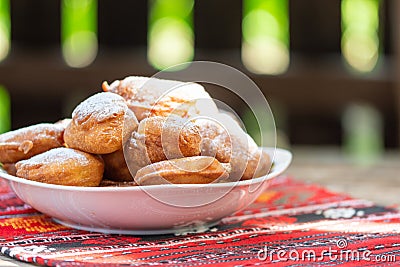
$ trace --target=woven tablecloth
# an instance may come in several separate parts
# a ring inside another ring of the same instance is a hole
[[[19,260],[49,266],[217,266],[248,266],[273,264],[279,266],[302,266],[306,265],[327,266],[343,265],[348,266],[400,266],[400,212],[394,208],[379,206],[367,200],[354,199],[346,195],[331,192],[317,185],[303,183],[288,177],[279,177],[274,180],[270,188],[259,197],[257,201],[245,210],[223,220],[221,224],[200,233],[185,233],[180,235],[138,236],[113,235],[81,231],[68,228],[54,222],[48,217],[27,206],[11,192],[6,182],[0,179],[0,243],[1,253]]]

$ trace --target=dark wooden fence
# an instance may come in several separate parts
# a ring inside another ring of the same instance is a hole
[[[400,20],[400,2],[395,0],[382,1],[380,16],[381,56],[377,68],[369,74],[359,75],[348,70],[341,54],[341,25],[340,0],[321,1],[317,0],[289,1],[291,65],[285,74],[274,76],[253,74],[246,70],[241,60],[241,35],[242,1],[220,0],[195,0],[194,17],[195,47],[195,60],[212,60],[228,64],[246,72],[261,88],[274,109],[283,111],[278,117],[286,123],[279,122],[293,144],[327,144],[340,145],[342,141],[342,116],[345,109],[351,103],[365,102],[382,114],[385,145],[390,148],[399,147],[400,87],[400,74],[398,69],[400,60]],[[11,0],[12,49],[9,55],[0,65],[0,83],[8,89],[12,98],[12,116],[13,128],[44,121],[54,121],[68,114],[81,99],[100,90],[101,81],[122,78],[129,75],[152,75],[157,71],[149,65],[146,56],[148,8],[149,3],[145,0],[98,0],[98,33],[99,49],[96,59],[90,66],[83,68],[69,68],[63,60],[60,45],[60,2],[55,0]],[[243,112],[241,105],[233,99],[228,99],[237,111]],[[211,88],[212,93],[219,97],[219,93]]]

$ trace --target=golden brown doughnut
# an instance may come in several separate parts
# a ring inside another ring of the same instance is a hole
[[[102,155],[103,161],[104,159],[105,169],[105,177],[113,181],[122,182],[120,181],[125,181],[129,182],[134,180],[130,173],[124,157],[124,153],[122,149],[117,151],[110,154],[106,154]]]
[[[111,93],[99,93],[90,97],[77,106],[73,112],[71,122],[67,127],[64,134],[64,138],[65,142],[68,147],[95,154],[108,154],[116,151],[122,149],[123,136],[130,133],[135,130],[138,124],[136,117],[128,108],[123,98],[117,94]]]
[[[267,174],[269,170],[271,165],[271,161],[269,155],[259,148],[252,138],[246,134],[247,138],[247,144],[245,138],[235,135],[231,135],[231,139],[233,146],[230,162],[232,166],[240,166],[232,171],[233,172],[242,173],[241,180],[246,180],[258,177]],[[245,164],[245,168],[243,173],[243,161]]]
[[[148,153],[147,155],[147,150],[145,142],[145,136],[137,133],[138,132],[133,132],[130,139],[127,142],[124,147],[124,153],[126,162],[131,174],[134,176],[138,170],[147,165],[151,164],[151,162]]]
[[[201,142],[201,155],[206,156],[212,156],[216,158],[221,162],[226,163],[230,161],[230,155],[232,150],[231,143],[227,130],[223,127],[215,120],[211,118],[204,118],[193,121],[199,128],[200,133],[202,141]]]
[[[121,95],[127,102],[128,106],[135,114],[140,121],[147,117],[154,116],[166,116],[173,114],[185,118],[197,115],[205,115],[219,112],[218,109],[211,97],[200,84],[144,77],[132,76],[121,80],[116,80],[109,86],[107,82],[103,82],[102,87],[105,92],[112,92]]]
[[[63,146],[64,141],[63,139],[63,135],[65,127],[61,125],[50,124],[44,123],[23,128],[13,131],[5,133],[0,135],[0,162],[5,163],[14,163],[21,160],[26,159],[51,149]]]
[[[17,175],[19,177],[39,182],[53,184],[71,186],[98,186],[102,180],[104,169],[104,164],[102,160],[99,156],[92,155],[78,150],[67,148],[56,148],[28,159],[16,163]]]
[[[200,148],[201,138],[198,127],[191,122],[176,116],[171,116],[167,118],[161,117],[153,117],[143,120],[138,127],[138,133],[144,135],[148,154],[151,162],[156,162],[164,160],[168,158],[169,159],[184,157],[196,156],[200,154]]]
[[[171,116],[167,118],[158,116],[144,119],[140,123],[137,132],[133,132],[131,138],[129,139],[125,148],[125,154],[128,160],[130,169],[132,174],[135,174],[137,170],[151,163],[162,161],[167,159],[171,159],[195,156],[200,155],[200,147],[201,139],[198,127],[191,122],[176,116]]]
[[[16,176],[16,169],[15,164],[11,163],[4,163],[6,164],[2,164],[4,165],[2,166],[5,171],[9,174],[15,176]]]
[[[213,182],[217,180],[222,181],[228,178],[230,170],[230,163],[221,163],[212,157],[197,156],[195,157],[188,157],[158,162],[144,167],[138,171],[135,177],[135,180],[138,185],[155,185],[172,183],[175,184],[205,184]]]
[[[207,119],[197,119],[195,122],[199,127],[202,138],[202,155],[207,156],[214,156],[219,161],[223,163],[231,163],[232,169],[230,176],[230,180],[246,180],[266,174],[269,170],[271,162],[268,154],[259,149],[253,139],[240,128],[236,121],[226,114],[219,114],[213,118]]]
[[[256,168],[256,170],[253,176],[256,178],[266,175],[270,172],[272,165],[271,159],[268,153],[263,150],[264,149],[259,148],[257,152],[256,157],[258,157],[258,165]]]

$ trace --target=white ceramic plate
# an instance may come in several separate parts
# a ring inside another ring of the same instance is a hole
[[[8,180],[13,191],[25,202],[37,210],[52,217],[56,221],[64,225],[79,229],[107,233],[144,235],[149,234],[159,234],[183,232],[201,229],[217,224],[221,219],[245,208],[253,202],[268,186],[271,179],[281,174],[290,164],[292,157],[290,152],[282,149],[264,148],[274,161],[273,169],[268,175],[250,180],[231,183],[219,183],[204,185],[155,185],[143,187],[86,187],[64,186],[41,183],[12,176],[0,171],[0,177]]]

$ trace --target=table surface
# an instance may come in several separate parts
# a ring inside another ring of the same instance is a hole
[[[400,207],[400,198],[397,196],[400,188],[400,152],[396,151],[388,152],[368,164],[359,162],[344,154],[337,148],[300,147],[292,149],[294,156],[293,161],[286,173],[300,180],[312,183],[317,183],[333,191],[346,193],[356,198],[368,199],[382,205],[396,206]],[[0,254],[0,266],[4,267],[19,266],[36,266],[10,259]]]
[[[387,152],[380,157],[373,160],[368,164],[357,161],[348,156],[337,148],[320,148],[307,147],[303,148],[297,148],[292,150],[294,155],[293,161],[286,173],[298,179],[313,183],[319,184],[333,191],[346,193],[355,198],[359,198],[371,200],[379,204],[389,206],[395,205],[400,208],[400,199],[399,195],[400,183],[400,151],[394,151]]]

